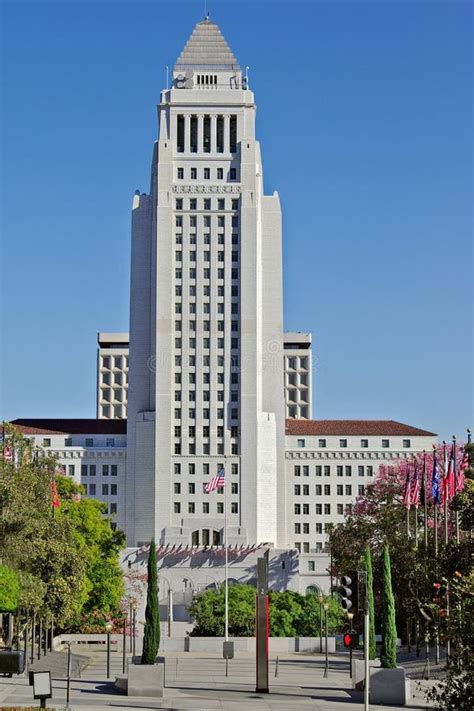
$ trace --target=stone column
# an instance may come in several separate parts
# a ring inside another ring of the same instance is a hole
[[[203,146],[204,138],[204,115],[198,115],[198,127],[197,146],[198,144],[197,153],[201,155],[204,151],[204,144]]]
[[[189,153],[191,149],[190,144],[190,133],[191,117],[189,114],[185,114],[184,117],[185,126],[184,131],[184,153]]]
[[[229,154],[230,150],[230,115],[226,114],[224,116],[224,154]]]
[[[217,115],[212,114],[211,117],[211,144],[210,148],[211,154],[217,154]]]

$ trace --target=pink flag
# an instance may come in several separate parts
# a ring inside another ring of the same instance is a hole
[[[464,452],[463,457],[460,465],[456,483],[456,491],[460,493],[463,489],[465,484],[465,472],[469,467],[469,457],[468,453],[465,449]]]
[[[411,503],[411,492],[410,477],[410,473],[408,464],[407,463],[406,473],[406,477],[404,493],[404,497],[403,499],[405,507],[410,511]]]
[[[4,459],[5,463],[11,463],[13,458],[12,452],[12,448],[8,445],[7,444],[4,448]]]
[[[447,476],[447,484],[446,482],[448,498],[453,498],[456,492],[455,473],[455,448],[454,443],[451,448],[451,453],[449,461]]]
[[[416,509],[419,507],[420,497],[420,481],[418,475],[417,465],[415,461],[414,472],[414,477],[412,487],[412,503]]]

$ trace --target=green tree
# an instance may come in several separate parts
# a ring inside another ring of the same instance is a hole
[[[373,586],[373,580],[372,561],[371,550],[369,546],[366,546],[364,557],[364,568],[366,572],[367,588],[367,601],[369,616],[369,659],[375,659],[376,657],[375,622],[375,612]]]
[[[147,600],[145,614],[145,624],[141,664],[154,664],[156,659],[160,641],[160,630],[159,607],[156,554],[156,549],[154,537],[150,544],[147,569],[148,573],[147,594]]]
[[[20,582],[17,572],[5,565],[0,564],[0,612],[15,612],[18,607],[20,595]]]
[[[396,657],[396,645],[397,635],[395,615],[395,605],[392,588],[390,558],[389,547],[385,545],[383,560],[382,597],[382,631],[381,666],[384,668],[396,668],[397,664]]]

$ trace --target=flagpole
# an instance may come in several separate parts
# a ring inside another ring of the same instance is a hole
[[[227,495],[228,481],[226,481],[226,456],[224,456],[224,524],[225,568],[225,641],[227,642],[229,638],[228,628],[229,624],[228,585],[228,550],[227,527]]]
[[[457,492],[457,478],[456,455],[456,436],[453,435],[453,456],[454,478],[454,496]],[[459,517],[459,512],[456,508],[455,513],[455,527],[456,543],[459,544],[460,540]]]
[[[448,493],[445,479],[447,476],[448,471],[447,462],[447,447],[446,442],[447,441],[443,440],[443,457],[444,475],[443,484],[444,506],[444,531],[445,545],[449,544],[448,543]]]
[[[423,450],[423,469],[422,476],[423,482],[424,502],[424,539],[425,551],[428,547],[428,528],[427,521],[428,515],[427,492],[426,469],[426,452],[427,451]]]
[[[438,555],[438,514],[439,492],[439,470],[437,466],[437,452],[436,445],[433,445],[433,463],[432,488],[432,492],[434,503],[434,534],[435,554],[436,559]],[[436,492],[436,496],[433,495],[434,489],[434,479],[435,473],[436,471],[437,487]]]

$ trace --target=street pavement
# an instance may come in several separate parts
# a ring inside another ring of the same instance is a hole
[[[114,689],[114,677],[122,672],[122,656],[118,650],[111,654],[111,679],[106,679],[106,654],[104,649],[87,652],[80,648],[80,657],[89,654],[89,662],[82,671],[80,679],[74,679],[71,684],[71,709],[87,707],[88,711],[111,708],[120,709],[149,709],[211,711],[218,709],[240,711],[244,708],[270,711],[292,711],[310,709],[316,711],[361,711],[363,694],[353,690],[349,674],[348,655],[344,653],[329,655],[329,675],[324,675],[324,655],[285,654],[280,658],[271,659],[269,672],[270,694],[255,694],[255,660],[252,654],[242,655],[228,662],[226,671],[226,661],[216,655],[180,652],[166,655],[165,668],[165,690],[163,699],[143,698],[132,698],[121,695]],[[32,697],[32,688],[28,684],[28,678],[0,679],[0,709],[9,706],[40,705]],[[433,681],[412,681],[412,699],[405,709],[429,709],[423,691],[432,686]],[[66,704],[66,680],[55,677],[53,683],[53,699],[47,702],[48,708],[63,709]],[[394,711],[395,707],[376,706],[377,711]]]

